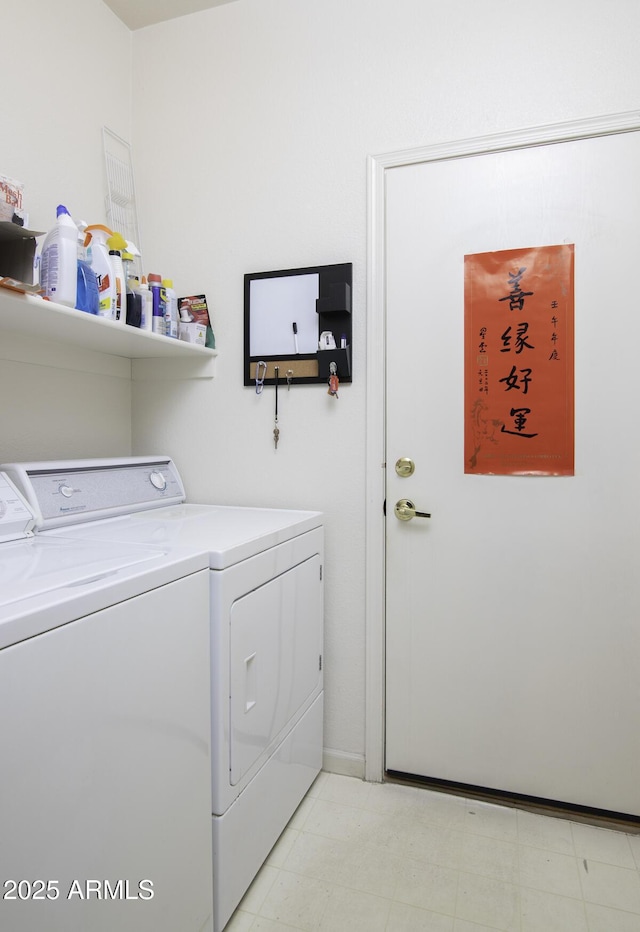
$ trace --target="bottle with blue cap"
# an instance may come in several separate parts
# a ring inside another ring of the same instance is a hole
[[[45,296],[56,303],[75,308],[77,296],[77,252],[78,228],[64,205],[58,205],[57,210],[56,224],[47,234],[41,251],[39,276],[40,284]]]

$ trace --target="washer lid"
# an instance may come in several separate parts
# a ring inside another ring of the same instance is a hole
[[[163,556],[162,552],[123,546],[111,542],[70,540],[65,538],[32,538],[0,544],[0,609],[12,603],[38,596],[63,587],[76,587],[110,575],[116,571]]]
[[[36,536],[28,539],[0,544],[0,650],[45,633],[71,622],[82,622],[93,614],[112,607],[117,610],[119,604],[190,574],[207,568],[206,555],[176,550],[168,553],[159,548],[154,549],[111,542]]]

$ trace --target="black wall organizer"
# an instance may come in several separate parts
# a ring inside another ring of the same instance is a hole
[[[266,363],[265,384],[274,384],[277,366],[279,382],[297,384],[328,382],[332,362],[336,364],[340,384],[352,382],[352,263],[331,265],[246,274],[244,278],[244,386],[255,385],[258,361]],[[330,334],[336,348],[318,348],[322,334]]]

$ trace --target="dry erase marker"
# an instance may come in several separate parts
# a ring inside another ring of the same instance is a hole
[[[294,342],[295,352],[297,355],[299,352],[297,334],[297,323],[293,322],[292,326],[294,338]]]

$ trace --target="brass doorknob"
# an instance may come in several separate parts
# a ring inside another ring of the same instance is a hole
[[[401,499],[394,505],[394,514],[399,520],[408,521],[415,517],[428,518],[432,517],[430,513],[422,512],[417,510],[413,502],[407,499]]]

